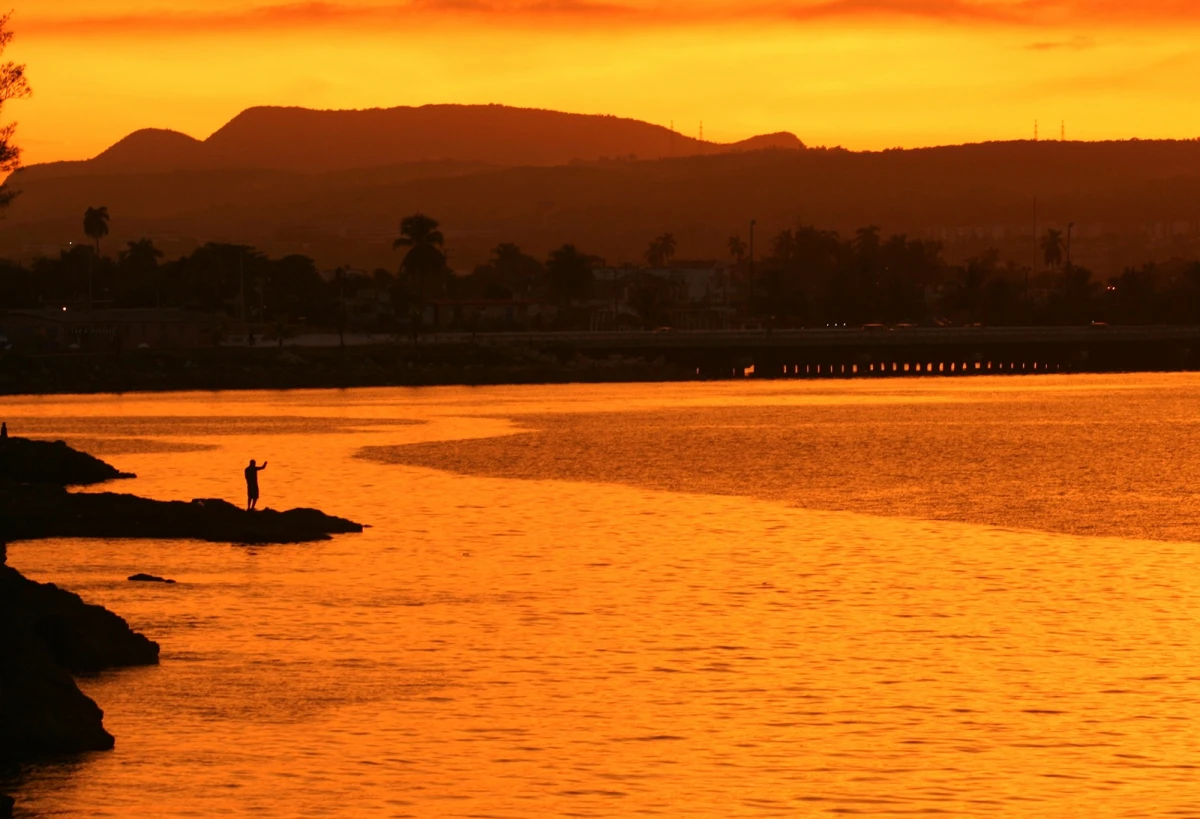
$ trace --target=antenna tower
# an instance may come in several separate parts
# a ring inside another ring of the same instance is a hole
[[[1039,135],[1039,125],[1038,120],[1035,119],[1034,138],[1034,142],[1038,141]]]
[[[1060,127],[1060,141],[1065,142],[1065,120],[1062,120]]]

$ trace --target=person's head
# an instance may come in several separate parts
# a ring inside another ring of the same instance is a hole
[[[249,462],[250,467],[251,466],[255,466],[256,465],[256,461],[255,459],[251,459]]]

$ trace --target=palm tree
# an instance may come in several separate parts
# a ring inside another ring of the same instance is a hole
[[[735,260],[740,265],[747,251],[747,244],[741,239],[740,235],[730,236],[728,242],[728,246],[730,254]]]
[[[1041,247],[1043,251],[1043,256],[1046,266],[1054,270],[1060,265],[1063,259],[1063,242],[1062,231],[1051,228],[1041,240]]]
[[[676,248],[676,240],[672,233],[664,233],[656,239],[663,256],[664,262],[669,262],[674,255]]]
[[[109,233],[108,223],[110,219],[106,205],[98,208],[88,207],[84,215],[83,223],[84,233],[95,241],[96,251],[95,258],[100,258],[100,240]],[[93,275],[94,261],[89,263],[88,282],[88,308],[91,309],[93,304]]]
[[[662,268],[664,261],[662,252],[657,240],[652,240],[644,253],[644,257],[648,265],[652,268]]]
[[[665,266],[674,253],[676,246],[676,241],[672,233],[664,233],[654,239],[649,245],[644,255],[649,265],[653,268],[660,268]]]
[[[393,249],[408,248],[400,267],[401,274],[406,274],[414,279],[417,285],[417,310],[423,309],[425,279],[442,274],[446,268],[446,258],[441,249],[444,245],[444,236],[440,230],[438,221],[419,212],[402,219],[400,226],[400,237],[393,242]]]
[[[84,233],[95,241],[97,258],[100,256],[100,240],[109,233],[108,225],[110,217],[106,205],[98,208],[89,207],[85,212],[83,223]]]

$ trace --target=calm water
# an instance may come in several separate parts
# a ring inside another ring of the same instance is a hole
[[[1200,502],[1200,376],[929,379],[882,383],[649,385],[5,399],[2,412],[14,434],[61,437],[141,476],[118,487],[154,498],[241,497],[241,469],[250,456],[271,464],[261,477],[265,506],[313,505],[371,524],[367,533],[317,544],[250,548],[208,543],[51,541],[11,546],[12,564],[112,608],[163,645],[163,665],[83,679],[118,740],[116,751],[28,769],[17,788],[26,816],[255,817],[805,816],[809,815],[1200,816]],[[177,578],[170,588],[123,581],[137,570]]]

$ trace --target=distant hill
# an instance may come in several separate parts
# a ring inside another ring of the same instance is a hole
[[[250,169],[318,173],[418,162],[453,160],[515,166],[551,166],[610,157],[659,158],[774,148],[800,149],[805,146],[789,132],[765,135],[728,145],[700,141],[647,122],[610,116],[585,115],[493,105],[432,105],[384,109],[323,111],[300,108],[258,107],[245,110],[203,142],[170,130],[146,129],[131,134],[91,160],[30,166],[24,173],[27,180],[86,173],[142,173],[178,170]]]
[[[202,142],[168,131],[138,131],[92,160],[31,167],[15,173],[11,184],[22,191],[0,222],[0,255],[28,258],[82,239],[80,221],[85,207],[106,205],[113,217],[107,248],[148,235],[173,257],[204,241],[244,241],[274,254],[307,252],[323,266],[395,267],[399,257],[390,248],[401,217],[420,210],[442,221],[452,266],[468,270],[500,242],[514,241],[536,256],[569,241],[612,262],[639,262],[649,239],[667,230],[675,234],[681,256],[725,258],[730,234],[748,238],[750,219],[757,220],[757,253],[768,252],[771,236],[800,222],[847,232],[864,225],[944,242],[953,260],[995,246],[1008,257],[1029,264],[1035,256],[1032,228],[1073,224],[1074,259],[1106,274],[1151,258],[1200,254],[1200,141],[1005,142],[871,153],[801,147],[790,134],[769,135],[726,146],[706,145],[644,122],[487,106],[431,106],[364,112],[316,112],[297,109],[251,109]]]

